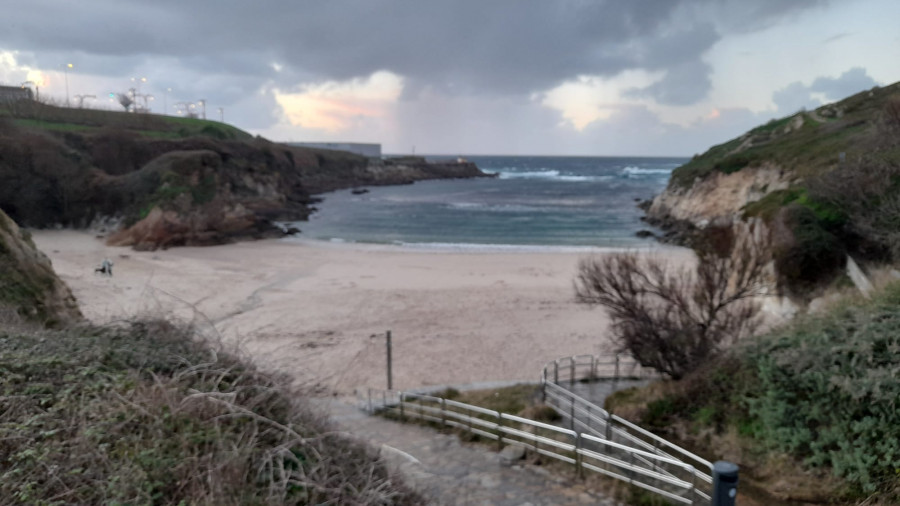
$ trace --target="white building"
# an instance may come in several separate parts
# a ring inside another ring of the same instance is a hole
[[[323,149],[345,151],[371,158],[381,158],[381,144],[355,143],[341,143],[319,142],[290,142],[286,145],[292,146]]]

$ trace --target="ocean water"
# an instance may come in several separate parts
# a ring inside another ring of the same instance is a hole
[[[296,222],[303,238],[329,241],[404,245],[410,247],[447,249],[595,247],[641,246],[653,240],[635,237],[637,231],[651,228],[639,219],[643,214],[634,199],[648,199],[664,190],[673,169],[686,162],[687,158],[484,156],[466,157],[484,171],[498,174],[497,178],[427,181],[402,186],[369,187],[369,193],[354,196],[349,190],[328,193],[308,222]]]

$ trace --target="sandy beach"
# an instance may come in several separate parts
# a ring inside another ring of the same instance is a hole
[[[201,331],[220,334],[228,344],[238,343],[262,367],[288,373],[298,381],[323,393],[353,394],[354,390],[386,386],[384,331],[393,331],[394,388],[493,381],[537,381],[542,364],[561,356],[602,352],[612,349],[606,334],[608,322],[603,310],[575,303],[572,284],[578,261],[588,253],[575,251],[481,252],[425,251],[398,247],[283,240],[271,240],[202,248],[179,248],[149,253],[109,247],[89,233],[64,230],[34,232],[35,244],[50,257],[57,272],[72,288],[86,317],[98,324],[135,317],[173,314],[196,321]],[[114,261],[114,276],[106,277],[92,272],[105,256]],[[681,262],[691,254],[686,250],[667,248],[657,250]]]

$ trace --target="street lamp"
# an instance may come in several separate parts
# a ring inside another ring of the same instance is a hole
[[[220,107],[218,107],[218,111],[220,115],[220,122],[223,123],[224,123],[224,108]]]
[[[39,101],[39,88],[38,84],[33,81],[29,80],[30,81],[25,81],[20,84],[21,88],[25,88],[30,85],[30,86],[34,86],[35,90],[35,92],[33,100],[38,101]]]
[[[167,97],[168,93],[172,91],[172,88],[168,87],[170,88],[166,88],[164,95],[164,114],[168,116],[167,103]]]
[[[73,68],[73,64],[69,63],[67,63],[64,67],[65,80],[66,92],[66,107],[70,107],[69,96],[69,92],[68,81],[67,77],[68,69]]]
[[[136,83],[137,92],[138,96],[141,92],[141,83],[146,83],[148,78],[144,77],[137,78],[132,76],[131,81],[135,83]]]

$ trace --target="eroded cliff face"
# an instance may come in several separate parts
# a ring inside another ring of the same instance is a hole
[[[703,179],[697,180],[689,187],[681,187],[670,184],[666,190],[655,198],[647,211],[648,220],[655,223],[672,226],[680,222],[685,222],[697,228],[703,228],[712,223],[725,224],[732,223],[741,217],[743,207],[749,203],[759,200],[769,193],[788,188],[795,179],[794,174],[768,162],[758,167],[750,167],[728,174],[720,172],[713,172]]]
[[[0,305],[10,308],[25,318],[53,327],[63,326],[82,320],[82,316],[73,295],[65,283],[57,277],[47,256],[37,249],[28,234],[24,232],[4,213],[0,210]]]
[[[668,188],[654,199],[647,210],[647,221],[668,230],[668,240],[689,245],[696,230],[710,226],[731,227],[737,236],[752,236],[755,243],[764,245],[771,250],[775,248],[775,241],[790,241],[790,234],[758,217],[745,218],[743,210],[746,205],[761,199],[771,192],[786,189],[797,181],[795,175],[774,164],[767,163],[757,167],[746,168],[729,174],[714,172],[701,179],[695,180],[693,185],[685,187],[670,184]],[[774,262],[770,262],[766,269],[769,287],[764,295],[758,298],[765,318],[766,325],[776,325],[790,320],[798,311],[798,304],[778,288],[778,275]]]

